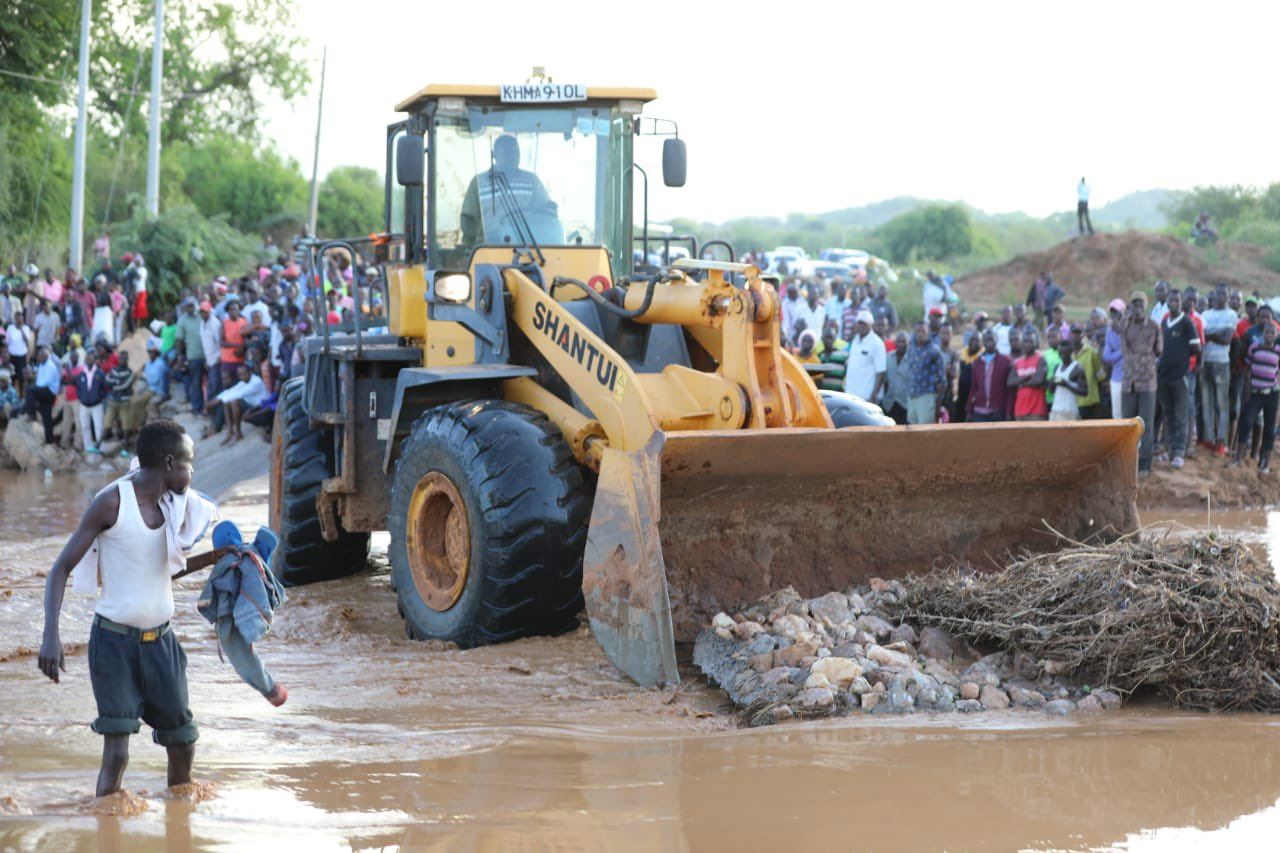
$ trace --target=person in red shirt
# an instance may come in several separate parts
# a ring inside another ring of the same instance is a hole
[[[220,359],[223,387],[229,388],[237,382],[237,368],[245,361],[245,346],[244,337],[248,324],[247,320],[240,316],[240,304],[233,300],[226,305],[227,316],[222,322],[222,331]]]
[[[1008,375],[1008,387],[1015,390],[1013,409],[1014,419],[1018,421],[1034,420],[1043,421],[1048,418],[1048,407],[1045,391],[1047,376],[1047,365],[1038,352],[1039,344],[1038,335],[1033,331],[1027,331],[1020,340],[1022,356],[1015,361]]]
[[[79,352],[73,348],[68,352],[61,370],[64,397],[62,446],[76,450],[76,434],[79,421],[79,408],[76,379],[85,369],[83,364],[79,363]],[[81,436],[81,450],[85,446]]]

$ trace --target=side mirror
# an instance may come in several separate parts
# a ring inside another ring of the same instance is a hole
[[[687,163],[687,152],[684,140],[674,137],[663,140],[662,166],[664,185],[670,187],[683,187],[686,181]]]
[[[425,155],[422,136],[411,134],[406,134],[398,138],[396,149],[396,175],[399,185],[407,187],[424,185]]]

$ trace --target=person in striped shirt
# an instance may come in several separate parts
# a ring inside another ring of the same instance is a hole
[[[1242,463],[1244,451],[1249,441],[1255,419],[1261,410],[1263,418],[1262,438],[1258,466],[1262,473],[1269,473],[1269,460],[1275,439],[1275,432],[1280,371],[1280,348],[1277,344],[1277,331],[1274,324],[1263,324],[1261,340],[1249,346],[1246,357],[1246,380],[1243,385],[1243,395],[1236,446],[1232,466],[1238,466]]]

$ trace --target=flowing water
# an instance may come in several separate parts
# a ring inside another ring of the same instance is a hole
[[[53,685],[36,672],[43,575],[98,481],[0,476],[0,708],[0,849],[186,850],[236,846],[312,850],[395,847],[491,850],[754,849],[1272,849],[1280,826],[1280,718],[1255,715],[1197,715],[1141,706],[1098,717],[1052,718],[1025,711],[962,717],[857,718],[742,731],[727,716],[719,693],[700,685],[691,670],[679,690],[641,690],[610,667],[587,632],[463,652],[434,649],[404,640],[384,559],[375,555],[371,571],[341,581],[294,590],[259,651],[292,694],[283,709],[273,709],[220,662],[211,629],[194,611],[199,579],[177,582],[177,632],[188,652],[192,706],[202,727],[196,775],[210,785],[196,798],[164,797],[164,752],[146,737],[134,738],[126,786],[134,796],[114,805],[89,804],[101,743],[86,727],[94,712],[83,647],[76,645],[61,684]],[[1212,521],[1270,552],[1280,530],[1272,515],[1261,513],[1216,514]],[[223,507],[249,528],[265,517],[264,484],[257,480]],[[69,595],[63,619],[63,641],[81,645],[87,636],[91,602]],[[1204,528],[1203,516],[1161,514],[1167,521]]]

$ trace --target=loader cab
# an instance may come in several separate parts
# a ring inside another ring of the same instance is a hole
[[[651,89],[608,89],[542,82],[502,86],[428,86],[397,106],[408,118],[387,128],[386,230],[406,235],[403,262],[438,269],[466,270],[476,250],[494,246],[519,250],[562,247],[604,247],[613,279],[631,273],[633,144],[643,106],[656,96]],[[671,169],[683,184],[683,149]]]

